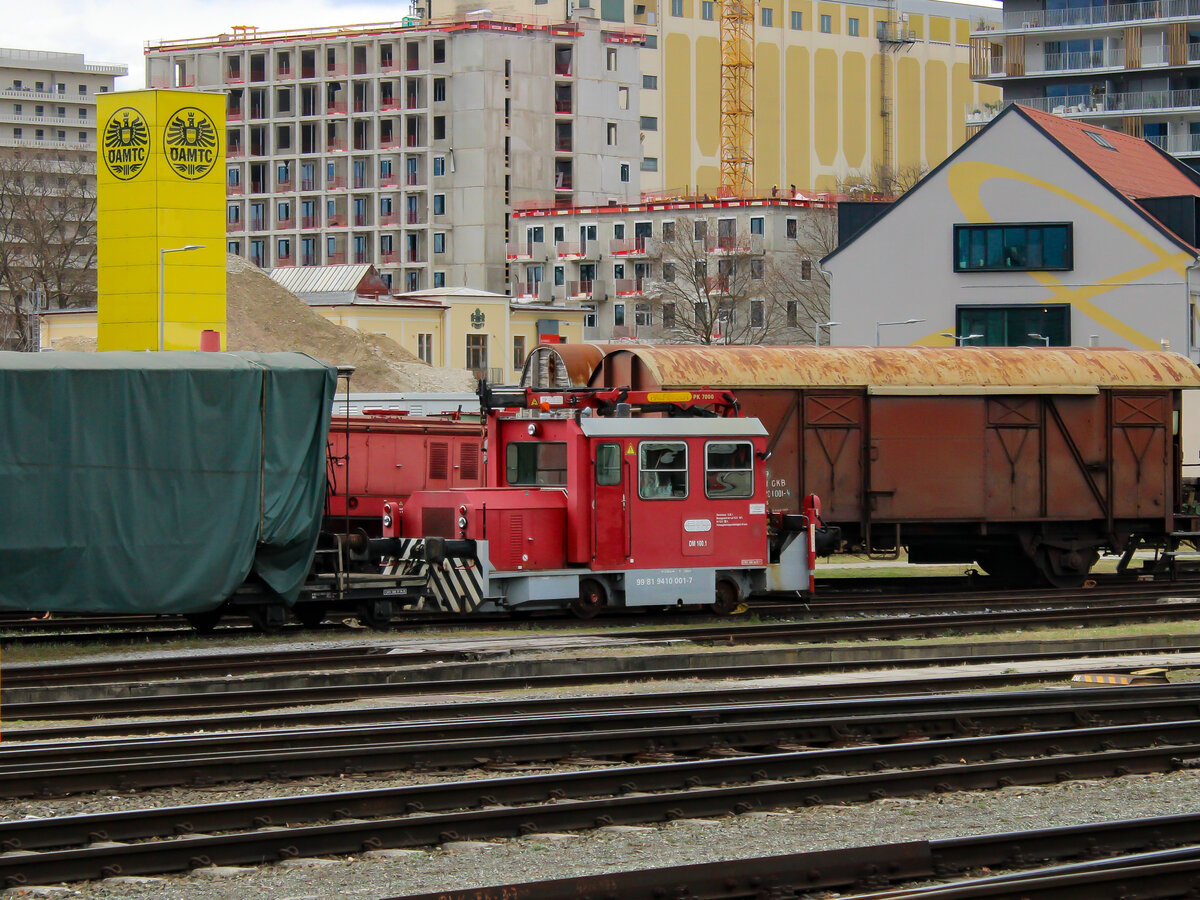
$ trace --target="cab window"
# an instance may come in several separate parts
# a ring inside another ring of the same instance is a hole
[[[706,496],[712,498],[748,498],[753,496],[754,485],[753,458],[753,448],[751,442],[711,442],[706,445],[705,479]]]
[[[686,498],[688,494],[687,475],[687,444],[680,442],[643,441],[639,446],[639,496],[645,500]]]
[[[559,486],[566,485],[566,444],[562,442],[539,442],[528,441],[508,443],[506,450],[506,477],[508,485],[527,486]]]
[[[620,445],[615,443],[602,443],[596,447],[596,484],[603,486],[612,486],[621,484],[621,456]]]

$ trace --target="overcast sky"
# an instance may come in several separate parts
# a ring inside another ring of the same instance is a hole
[[[394,21],[406,15],[411,7],[408,0],[216,0],[25,0],[6,0],[10,13],[6,15],[0,39],[5,46],[23,49],[83,52],[88,62],[122,63],[129,67],[130,75],[117,81],[116,90],[144,87],[143,42],[206,36],[228,32],[233,25],[248,25],[270,30]],[[999,6],[991,0],[965,0],[983,5]],[[25,15],[16,14],[17,7],[23,7]],[[487,8],[486,0],[480,0],[480,8]]]
[[[116,90],[144,87],[143,43],[147,41],[214,35],[229,31],[232,25],[250,25],[269,30],[393,21],[404,17],[411,8],[408,0],[213,0],[29,0],[27,6],[18,0],[8,0],[0,40],[4,46],[23,49],[83,52],[88,62],[120,63],[129,66],[130,76],[116,81]],[[24,16],[16,13],[20,6],[25,10]]]

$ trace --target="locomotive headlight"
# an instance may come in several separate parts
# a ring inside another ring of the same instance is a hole
[[[383,526],[386,528],[391,527],[393,520],[390,511],[385,511],[383,518]]]
[[[466,528],[467,524],[467,518],[464,516],[460,516],[458,520],[458,527],[461,529]]]
[[[530,423],[527,428],[527,431],[530,436],[536,436],[539,431],[538,425],[535,423]]]

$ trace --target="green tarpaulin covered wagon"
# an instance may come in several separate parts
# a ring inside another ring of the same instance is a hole
[[[149,614],[203,612],[216,607],[249,577],[259,579],[291,605],[305,579],[319,534],[326,487],[325,451],[337,370],[300,353],[0,353],[0,609]]]

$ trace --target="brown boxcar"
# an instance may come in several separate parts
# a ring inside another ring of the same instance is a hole
[[[775,509],[797,512],[806,493],[820,495],[825,523],[839,526],[847,546],[862,552],[886,552],[906,547],[911,562],[976,562],[985,570],[1064,585],[1081,582],[1102,551],[1122,552],[1141,543],[1162,544],[1179,526],[1181,455],[1179,429],[1182,389],[1200,387],[1200,369],[1174,353],[1072,348],[840,348],[659,346],[610,349],[592,375],[592,386],[629,386],[636,390],[734,389],[745,414],[759,418],[767,428],[770,497]]]

